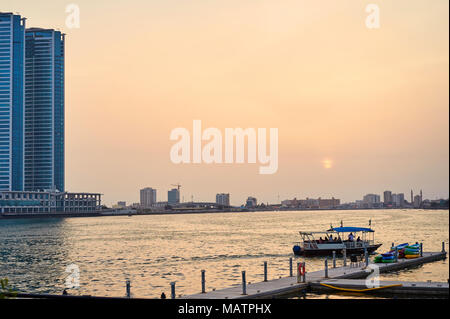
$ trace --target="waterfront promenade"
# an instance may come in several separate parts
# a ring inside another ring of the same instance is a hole
[[[269,280],[265,282],[251,283],[246,284],[244,289],[242,283],[229,288],[190,295],[180,297],[187,299],[238,299],[273,298],[296,294],[307,291],[308,287],[313,284],[317,284],[325,280],[336,279],[355,279],[366,278],[370,273],[365,265],[354,266],[349,265],[341,267],[329,268],[326,275],[325,269],[317,271],[306,273],[305,282],[300,282],[295,276]],[[422,257],[414,259],[400,259],[395,263],[387,263],[377,264],[381,273],[392,271],[400,270],[421,265],[427,263],[444,259],[446,258],[446,251],[441,252],[424,252]]]

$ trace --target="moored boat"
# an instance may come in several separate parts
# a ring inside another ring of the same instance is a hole
[[[309,256],[331,256],[334,250],[337,255],[341,255],[345,247],[347,255],[355,254],[362,255],[366,250],[370,254],[376,251],[381,245],[380,243],[375,243],[374,236],[374,230],[369,228],[357,227],[338,227],[323,231],[299,231],[302,241],[295,244],[293,248],[294,255]]]

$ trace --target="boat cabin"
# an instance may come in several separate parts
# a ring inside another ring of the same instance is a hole
[[[345,248],[349,253],[356,252],[360,253],[366,249],[370,252],[379,247],[379,244],[375,244],[374,232],[371,228],[355,227],[338,227],[323,231],[316,231],[312,232],[302,231],[299,232],[303,242],[297,244],[293,251],[297,254],[314,254],[325,255],[330,254],[334,251],[339,254]]]

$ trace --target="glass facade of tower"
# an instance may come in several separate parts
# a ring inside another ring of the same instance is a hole
[[[60,31],[34,28],[26,30],[25,61],[25,160],[24,190],[29,191],[52,189],[64,191],[64,68],[64,36]]]
[[[7,190],[23,190],[24,174],[23,160],[24,148],[24,61],[25,39],[25,20],[18,15],[0,12],[0,191]]]
[[[176,204],[180,203],[180,193],[178,189],[175,188],[168,191],[168,203],[171,204]]]

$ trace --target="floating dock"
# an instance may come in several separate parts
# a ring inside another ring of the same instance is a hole
[[[365,292],[397,295],[404,294],[409,296],[414,295],[426,296],[424,295],[437,296],[449,296],[449,284],[442,282],[412,282],[390,281],[380,281],[376,287],[372,288],[367,287],[365,280],[353,279],[331,279],[329,280],[324,280],[320,282],[312,282],[309,284],[312,291],[330,292]]]
[[[367,268],[365,264],[360,263],[357,265],[351,265],[347,259],[347,267],[342,267],[330,268],[312,272],[307,272],[303,283],[298,281],[296,276],[282,278],[255,283],[239,284],[229,288],[191,295],[183,296],[180,298],[189,299],[242,299],[249,298],[253,299],[260,298],[272,298],[301,293],[302,291],[306,291],[312,284],[323,282],[332,279],[357,279],[366,278],[372,270]],[[380,273],[399,270],[419,266],[426,263],[446,259],[446,251],[441,252],[423,252],[423,256],[413,259],[400,259],[394,263],[387,263],[369,264],[372,265],[377,265]],[[432,284],[429,288],[432,289]]]

